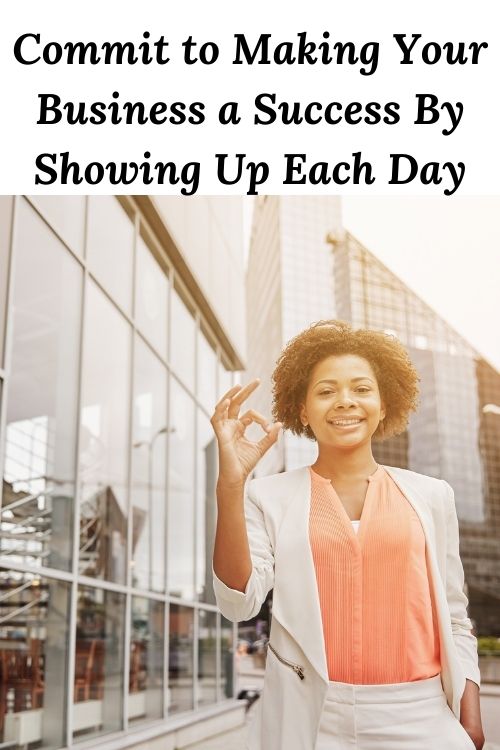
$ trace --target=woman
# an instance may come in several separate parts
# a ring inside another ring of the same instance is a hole
[[[468,618],[453,492],[447,482],[403,469],[377,465],[372,452],[372,439],[383,439],[402,432],[417,404],[418,376],[403,346],[393,337],[373,330],[355,330],[342,321],[320,321],[291,340],[282,353],[273,374],[273,425],[252,408],[240,414],[241,407],[260,381],[231,388],[217,405],[211,420],[219,447],[218,516],[213,561],[214,587],[219,608],[233,622],[256,616],[269,590],[273,588],[273,612],[263,691],[251,725],[247,746],[248,750],[438,750],[481,749],[484,743],[479,704],[479,674],[476,641]],[[318,457],[312,466],[252,480],[244,493],[245,482],[262,456],[275,443],[282,427],[317,441]],[[254,421],[267,433],[260,441],[250,442],[244,431]]]

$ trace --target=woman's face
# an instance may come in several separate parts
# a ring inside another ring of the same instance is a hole
[[[385,409],[381,399],[376,377],[368,361],[355,354],[332,355],[316,364],[311,373],[305,401],[302,405],[300,414],[302,423],[309,425],[319,444],[334,447],[353,447],[370,441],[380,422],[385,416]]]

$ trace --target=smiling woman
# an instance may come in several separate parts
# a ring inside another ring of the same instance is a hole
[[[300,409],[300,416],[302,424],[309,427],[318,441],[323,437],[333,440],[337,437],[345,443],[351,435],[357,441],[363,432],[368,440],[384,419],[386,411],[381,399],[378,384],[372,368],[368,361],[362,357],[351,354],[331,355],[317,363],[312,369],[309,386]]]
[[[445,737],[447,750],[482,749],[477,643],[468,617],[453,491],[445,481],[411,471],[376,464],[371,441],[404,432],[411,412],[416,409],[419,377],[406,349],[394,336],[369,329],[354,329],[344,321],[324,320],[301,332],[286,345],[272,374],[275,424],[254,410],[238,412],[259,381],[231,388],[216,406],[211,420],[219,445],[218,512],[213,561],[215,594],[222,613],[234,621],[248,620],[257,614],[269,590],[273,587],[273,613],[263,695],[254,718],[246,747],[252,750],[342,750],[347,744],[357,750],[385,750],[388,746],[413,750],[442,750]],[[318,454],[314,465],[246,481],[259,460],[277,440],[281,426],[317,442]],[[257,443],[246,439],[245,430],[253,422],[261,425],[265,434]]]
[[[376,390],[385,406],[385,410],[373,434],[374,439],[385,439],[404,430],[408,421],[409,413],[417,409],[418,387],[419,377],[403,345],[393,336],[382,332],[363,329],[354,331],[349,324],[341,321],[320,321],[291,340],[281,354],[273,375],[274,416],[296,435],[303,435],[313,440],[317,440],[312,426],[303,420],[302,404],[313,384],[322,379],[322,372],[328,371],[327,358],[333,355],[351,355],[342,373],[344,378],[352,373],[352,391],[359,395],[361,401],[371,398]],[[330,383],[322,391],[325,397],[330,393],[335,394],[337,383]],[[352,372],[357,366],[358,372]]]

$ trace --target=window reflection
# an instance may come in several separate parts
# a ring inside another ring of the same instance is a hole
[[[16,248],[16,271],[13,290],[12,327],[13,341],[5,442],[3,505],[1,519],[0,553],[19,563],[69,569],[71,564],[75,459],[77,386],[79,363],[80,302],[82,274],[78,265],[24,199],[19,201],[19,220]]]
[[[125,597],[118,593],[81,585],[78,591],[74,687],[73,725],[75,738],[92,736],[122,729],[123,650]]]
[[[217,665],[216,667],[217,655],[216,624],[217,613],[214,611],[199,610],[198,661],[198,678],[199,696],[198,701],[200,705],[215,703],[217,695],[216,683]]]
[[[165,465],[167,438],[167,376],[165,367],[137,336],[135,349],[133,447],[132,458],[132,504],[133,520],[132,543],[132,586],[162,592],[165,588],[165,518],[166,496],[166,469]]]
[[[168,589],[170,594],[189,599],[194,598],[194,426],[195,410],[193,400],[175,380],[171,377],[170,406],[171,421],[170,434],[168,528]]]
[[[171,311],[170,356],[171,362],[175,371],[190,390],[194,392],[195,370],[195,338],[196,330],[195,321],[176,291],[172,289]]]
[[[170,603],[169,628],[169,675],[168,710],[170,714],[181,712],[193,708],[193,610],[188,607]]]
[[[127,313],[131,313],[134,230],[134,226],[115,196],[88,196],[88,219],[87,254],[90,268],[112,296]]]
[[[18,749],[25,746],[26,738],[40,748],[51,748],[64,746],[66,688],[65,684],[68,656],[68,630],[70,585],[33,574],[0,569],[0,741],[6,747]],[[57,721],[49,720],[57,715]]]
[[[138,236],[137,245],[136,307],[136,325],[165,360],[167,356],[167,323],[168,279],[142,238]]]
[[[81,490],[79,556],[79,569],[81,574],[123,583],[125,579],[125,563],[127,516],[127,494],[130,367],[130,332],[128,324],[94,284],[90,283],[87,291],[84,348],[83,385],[80,446]]]
[[[129,721],[139,721],[147,718],[156,719],[163,717],[164,615],[164,605],[160,602],[132,596],[129,686],[128,713]]]
[[[209,420],[201,411],[197,410],[198,425],[197,430],[197,548],[196,589],[199,599],[206,602],[215,603],[215,597],[212,579],[212,561],[216,522],[216,501],[215,490],[217,478],[217,446],[214,432]]]

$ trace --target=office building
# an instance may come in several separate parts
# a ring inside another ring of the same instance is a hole
[[[185,747],[243,722],[243,707],[234,700],[233,658],[236,628],[217,613],[212,586],[211,559],[215,525],[216,449],[210,418],[216,399],[232,385],[233,371],[241,369],[245,354],[242,210],[240,198],[5,196],[0,199],[0,455],[2,469],[0,541],[0,746],[12,748],[133,748]]]

